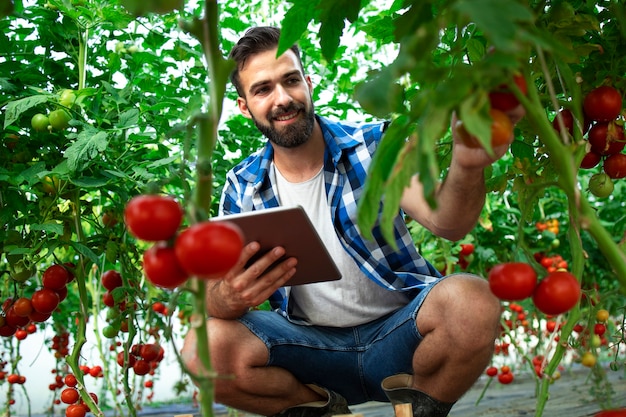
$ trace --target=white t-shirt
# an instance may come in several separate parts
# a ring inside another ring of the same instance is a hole
[[[300,183],[290,183],[280,173],[274,165],[277,182],[278,195],[281,205],[286,206],[299,205],[303,207],[342,274],[341,280],[294,286],[290,289],[290,301],[293,306],[293,315],[307,320],[310,324],[339,327],[346,327],[366,323],[394,311],[408,303],[407,297],[401,293],[388,290],[378,285],[364,275],[355,261],[343,247],[337,236],[331,220],[330,208],[326,196],[322,170],[311,179]]]

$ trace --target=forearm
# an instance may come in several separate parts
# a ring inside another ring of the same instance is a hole
[[[483,169],[469,169],[453,164],[450,168],[448,175],[436,195],[437,205],[431,216],[433,232],[440,236],[453,241],[461,239],[474,228],[484,206],[486,190]]]

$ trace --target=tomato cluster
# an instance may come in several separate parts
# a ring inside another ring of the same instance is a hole
[[[510,301],[522,300],[531,297],[538,310],[548,315],[557,315],[568,311],[577,304],[581,296],[581,287],[575,276],[565,270],[557,270],[549,273],[537,284],[537,275],[533,267],[523,262],[511,262],[497,265],[490,270],[488,277],[490,289],[499,299]]]
[[[194,224],[178,232],[183,219],[184,212],[178,203],[171,197],[154,195],[139,195],[130,200],[124,211],[124,218],[128,229],[136,238],[154,243],[154,245],[144,252],[143,259],[144,274],[155,286],[171,289],[183,284],[191,276],[206,279],[219,279],[235,265],[239,258],[243,245],[243,235],[238,227],[228,221],[205,221]]]
[[[164,356],[164,349],[159,344],[153,343],[144,343],[142,344],[137,344],[132,346],[130,352],[120,351],[117,355],[117,362],[119,366],[132,369],[135,374],[141,376],[150,374],[153,375],[160,362],[161,362]]]
[[[489,115],[492,121],[490,141],[491,147],[495,147],[509,144],[513,137],[513,125],[506,112],[510,111],[516,108],[520,103],[516,96],[511,90],[508,85],[504,84],[499,86],[488,94],[490,104]],[[483,146],[477,138],[473,136],[467,131],[464,123],[459,120],[454,127],[456,135],[460,138],[465,145],[472,148],[478,148]],[[520,74],[513,75],[513,82],[523,95],[526,95],[528,90],[525,78]]]
[[[499,368],[492,366],[488,367],[485,372],[487,376],[492,377],[496,377],[496,375],[499,382],[504,385],[507,385],[513,382],[514,378],[511,368],[507,365],[504,365]]]
[[[70,264],[63,265],[55,264],[45,270],[42,277],[42,287],[38,289],[29,297],[20,297],[16,299],[7,298],[2,305],[2,315],[0,315],[0,336],[9,337],[14,335],[20,340],[25,339],[28,333],[32,333],[37,329],[31,324],[46,321],[62,300],[66,298],[68,292],[67,285],[74,280],[74,274],[68,269],[74,266]]]
[[[603,171],[595,174],[590,178],[588,187],[590,192],[597,197],[604,198],[612,194],[614,187],[612,180],[619,179],[626,177],[626,154],[622,153],[626,145],[626,138],[623,125],[622,110],[623,101],[621,92],[609,85],[602,85],[587,93],[583,101],[583,112],[584,120],[581,126],[576,126],[576,121],[570,109],[562,109],[551,123],[560,133],[564,127],[569,134],[573,136],[575,126],[587,139],[587,151],[581,162],[581,169],[591,169],[602,163]]]

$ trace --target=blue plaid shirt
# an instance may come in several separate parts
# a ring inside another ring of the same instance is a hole
[[[363,192],[368,169],[374,152],[382,137],[385,126],[382,122],[356,124],[333,122],[317,115],[325,141],[324,179],[333,223],[340,241],[346,250],[355,260],[364,274],[379,285],[391,290],[404,292],[411,298],[424,287],[442,277],[417,251],[401,213],[395,218],[394,225],[398,249],[394,250],[383,238],[378,223],[373,230],[374,240],[365,240],[360,234],[356,224],[357,214],[357,203]],[[228,172],[220,203],[219,215],[237,213],[279,206],[274,171],[270,169],[273,158],[273,148],[269,141],[266,146],[251,155]],[[283,287],[274,293],[269,300],[272,307],[287,316],[288,311],[289,287]]]

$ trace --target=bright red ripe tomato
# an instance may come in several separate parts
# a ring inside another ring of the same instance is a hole
[[[606,325],[602,323],[596,323],[594,326],[594,334],[601,336],[606,332]]]
[[[75,388],[71,387],[63,390],[60,397],[61,401],[66,404],[74,404],[79,400],[80,396],[78,392]]]
[[[612,179],[620,179],[626,177],[626,154],[619,153],[617,154],[611,155],[604,160],[603,166],[604,172]]]
[[[67,374],[64,379],[64,383],[69,387],[74,387],[76,386],[78,382],[76,377],[72,374]]]
[[[494,366],[491,366],[487,368],[485,372],[489,377],[493,377],[497,375],[498,373],[498,368]]]
[[[581,291],[580,284],[574,275],[565,271],[556,271],[549,274],[540,281],[533,294],[533,302],[538,309],[545,314],[550,315],[556,315],[564,313],[574,307],[579,300],[581,295]]]
[[[208,279],[219,279],[235,265],[239,258],[244,244],[243,235],[239,227],[228,221],[205,221],[194,225],[182,231],[177,238],[175,244],[175,251],[177,259],[184,270],[190,275]]]
[[[85,416],[87,412],[86,408],[81,404],[71,404],[66,408],[65,412],[65,416],[68,417],[85,417]]]
[[[500,373],[498,376],[498,381],[502,384],[506,385],[512,383],[514,379],[513,373],[509,372],[505,373]]]
[[[54,290],[47,288],[43,288],[34,292],[31,298],[31,302],[34,310],[40,313],[45,314],[50,313],[55,310],[59,303],[59,296]]]
[[[625,148],[626,144],[623,127],[613,122],[598,122],[591,127],[588,134],[588,141],[591,146],[591,150],[596,153],[602,155],[611,155],[619,153]]]
[[[172,289],[184,283],[188,278],[188,274],[184,271],[177,258],[174,248],[164,242],[156,244],[144,252],[143,257],[143,268],[145,276],[153,285],[164,288]]]
[[[528,264],[521,262],[511,262],[496,265],[490,270],[488,278],[490,288],[493,294],[500,299],[509,301],[522,300],[531,296],[536,285],[537,279],[537,275],[534,269]]]
[[[182,221],[184,213],[182,207],[172,198],[167,196],[151,195],[140,195],[132,198],[125,207],[124,218],[127,228],[133,235],[139,239],[147,241],[158,241],[171,239],[175,234]]]
[[[605,85],[595,88],[586,95],[583,102],[583,108],[586,116],[595,121],[607,121],[614,120],[621,113],[622,107],[622,98],[620,92],[613,87]]]
[[[44,288],[48,288],[54,290],[59,290],[66,286],[67,283],[70,279],[70,274],[64,266],[56,264],[47,268],[44,272],[42,278],[42,284]]]
[[[501,85],[495,90],[490,92],[489,96],[491,108],[506,111],[512,110],[520,104],[518,100],[508,87],[507,85]],[[520,74],[516,74],[513,78],[514,82],[523,94],[527,95],[527,84],[525,78]]]
[[[464,256],[468,256],[474,253],[475,247],[475,245],[471,243],[466,243],[468,244],[461,244],[461,250],[459,254],[459,255]]]

